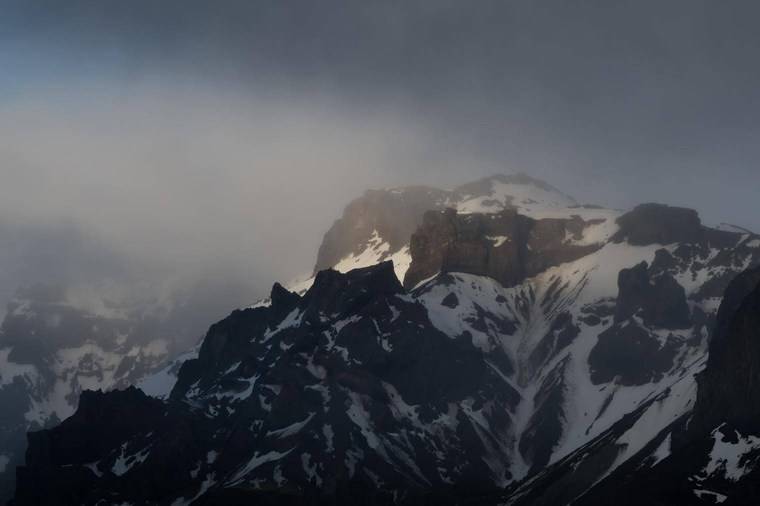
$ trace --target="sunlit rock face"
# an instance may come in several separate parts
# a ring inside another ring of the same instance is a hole
[[[567,504],[610,477],[626,471],[644,455],[656,462],[679,437],[674,425],[689,418],[697,398],[696,374],[704,368],[712,329],[725,289],[737,274],[760,263],[760,237],[741,231],[718,231],[693,220],[694,213],[653,205],[627,213],[579,204],[548,185],[521,175],[488,178],[454,190],[426,193],[436,204],[423,212],[407,201],[409,221],[395,229],[385,204],[416,195],[419,189],[384,190],[351,206],[325,239],[320,262],[328,266],[298,285],[275,285],[268,300],[235,312],[209,329],[196,357],[183,362],[168,399],[159,402],[137,394],[103,394],[88,412],[95,430],[85,440],[74,420],[32,439],[34,460],[20,471],[17,504],[53,504],[56,496],[76,497],[75,503],[189,504],[200,499],[214,505],[259,502],[303,504],[314,498],[334,503],[413,504],[472,503]],[[104,429],[124,402],[156,423],[123,425],[115,436]],[[95,449],[84,463],[74,455],[79,444]],[[171,467],[170,478],[159,484],[153,478]],[[62,447],[49,447],[50,439],[68,442]]]
[[[460,272],[491,277],[506,287],[515,286],[551,267],[578,259],[601,247],[601,244],[577,244],[576,241],[582,241],[585,228],[599,222],[584,222],[578,215],[568,219],[548,218],[537,220],[510,209],[491,214],[473,214],[459,215],[454,208],[440,212],[432,211],[425,214],[422,225],[411,237],[410,244],[411,264],[403,282],[407,288],[412,288],[420,282],[441,272]]]
[[[588,211],[578,207],[575,200],[544,182],[522,174],[494,176],[460,186],[452,190],[444,190],[430,187],[414,186],[368,191],[346,207],[341,218],[336,221],[326,234],[320,247],[314,272],[332,267],[341,272],[374,264],[381,261],[393,260],[397,275],[402,282],[411,261],[409,253],[410,238],[422,222],[426,212],[434,210],[441,211],[453,207],[459,214],[489,214],[498,213],[506,209],[516,210],[527,216],[566,217],[568,208],[576,208],[581,215]],[[303,292],[308,287],[308,283],[304,286],[294,286],[295,291]]]

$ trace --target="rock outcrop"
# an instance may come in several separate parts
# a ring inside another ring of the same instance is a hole
[[[616,302],[615,322],[620,323],[634,316],[639,316],[647,326],[673,330],[691,328],[691,317],[684,288],[669,274],[665,273],[653,276],[649,272],[647,263],[643,262],[634,267],[621,270],[618,277],[619,294]]]
[[[351,202],[325,235],[319,251],[314,273],[340,265],[346,270],[367,265],[352,265],[357,258],[367,259],[365,254],[369,249],[374,263],[388,259],[406,247],[412,234],[422,222],[424,213],[452,208],[463,214],[481,213],[486,214],[496,213],[506,209],[516,210],[527,215],[544,212],[548,209],[560,210],[581,209],[575,200],[543,181],[519,173],[507,175],[495,175],[448,190],[419,186],[412,186],[368,191],[361,197]],[[397,264],[402,280],[405,268]],[[350,259],[347,267],[340,262]]]
[[[674,341],[663,346],[656,337],[651,334],[647,328],[627,321],[625,325],[616,324],[600,334],[597,343],[589,354],[590,378],[593,384],[601,384],[616,380],[619,384],[632,386],[646,384],[658,379],[672,368],[674,359],[679,347]]]
[[[653,244],[692,243],[699,241],[703,230],[700,219],[696,211],[687,208],[673,207],[661,204],[648,203],[640,205],[616,220],[620,229],[613,239],[618,242],[626,240],[631,244],[637,246],[643,246]]]
[[[341,218],[336,221],[325,235],[319,250],[314,273],[331,268],[344,258],[352,254],[359,254],[376,233],[388,243],[390,252],[394,252],[406,245],[415,229],[419,226],[423,215],[427,210],[440,208],[446,200],[446,191],[420,186],[406,187],[401,191],[369,190],[361,197],[351,202],[345,209]]]
[[[514,286],[552,266],[571,261],[586,255],[599,248],[600,244],[578,244],[573,242],[573,238],[580,239],[586,223],[578,217],[566,219],[533,219],[510,208],[494,214],[458,214],[453,208],[441,212],[433,211],[425,213],[422,224],[412,236],[410,242],[411,264],[404,280],[404,287],[412,288],[421,281],[442,272],[460,272],[491,277],[507,287]]]
[[[710,345],[707,366],[704,372],[698,376],[698,396],[689,430],[695,434],[706,434],[724,421],[743,431],[757,431],[760,426],[760,269],[753,269],[738,276],[729,286],[718,314],[717,321]]]

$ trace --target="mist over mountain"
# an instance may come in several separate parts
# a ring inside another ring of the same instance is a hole
[[[321,2],[161,0],[0,0],[0,504],[25,505],[447,504],[531,506],[566,504],[754,504],[760,502],[757,350],[760,154],[759,4],[697,0],[560,3],[430,0],[398,2],[325,0]]]

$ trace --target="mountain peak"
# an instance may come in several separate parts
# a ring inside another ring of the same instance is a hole
[[[343,314],[355,311],[368,301],[380,296],[391,296],[403,293],[403,289],[395,273],[392,261],[386,261],[368,267],[360,268],[344,273],[329,269],[317,273],[313,285],[304,295],[302,306],[306,308],[306,314]]]
[[[564,194],[560,190],[555,187],[544,180],[530,175],[524,172],[514,172],[510,173],[497,173],[470,184],[476,184],[480,182],[495,182],[505,184],[514,185],[533,186],[550,193]],[[569,200],[573,197],[566,196]]]
[[[340,271],[348,270],[387,260],[407,246],[410,237],[421,224],[425,211],[441,211],[447,208],[453,208],[460,214],[495,214],[507,209],[514,209],[522,214],[536,218],[554,217],[559,218],[582,213],[576,200],[543,181],[523,173],[493,175],[449,190],[437,189],[432,187],[412,186],[381,190],[369,190],[346,206],[342,216],[337,220],[326,234],[320,247],[314,273],[341,265]],[[397,272],[402,279],[405,271],[398,266],[406,259],[396,258]],[[597,210],[594,217],[604,211]]]
[[[458,212],[465,214],[477,212],[494,212],[507,207],[516,208],[525,214],[531,214],[550,209],[559,209],[573,207],[578,205],[577,201],[546,182],[523,173],[519,172],[512,174],[499,174],[487,177],[477,181],[460,186],[454,190],[455,200],[459,202],[456,206]]]

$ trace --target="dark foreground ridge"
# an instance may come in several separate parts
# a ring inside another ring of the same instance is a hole
[[[468,339],[450,340],[432,326],[421,304],[410,301],[394,274],[392,264],[386,263],[344,274],[333,271],[320,272],[313,287],[302,298],[275,285],[271,307],[240,310],[210,328],[197,359],[185,362],[168,404],[148,397],[136,389],[84,395],[76,414],[54,429],[30,434],[27,464],[18,471],[17,506],[36,504],[168,504],[205,495],[200,504],[249,504],[251,500],[283,504],[416,503],[432,492],[449,498],[498,492],[485,461],[487,433],[475,433],[465,413],[454,413],[451,422],[439,423],[449,413],[451,404],[470,398],[473,411],[488,403],[503,406],[493,412],[507,414],[507,407],[517,402],[517,395],[504,389],[500,375],[487,365]],[[492,426],[508,426],[509,420],[495,418]],[[277,484],[278,475],[288,476],[287,486]]]

